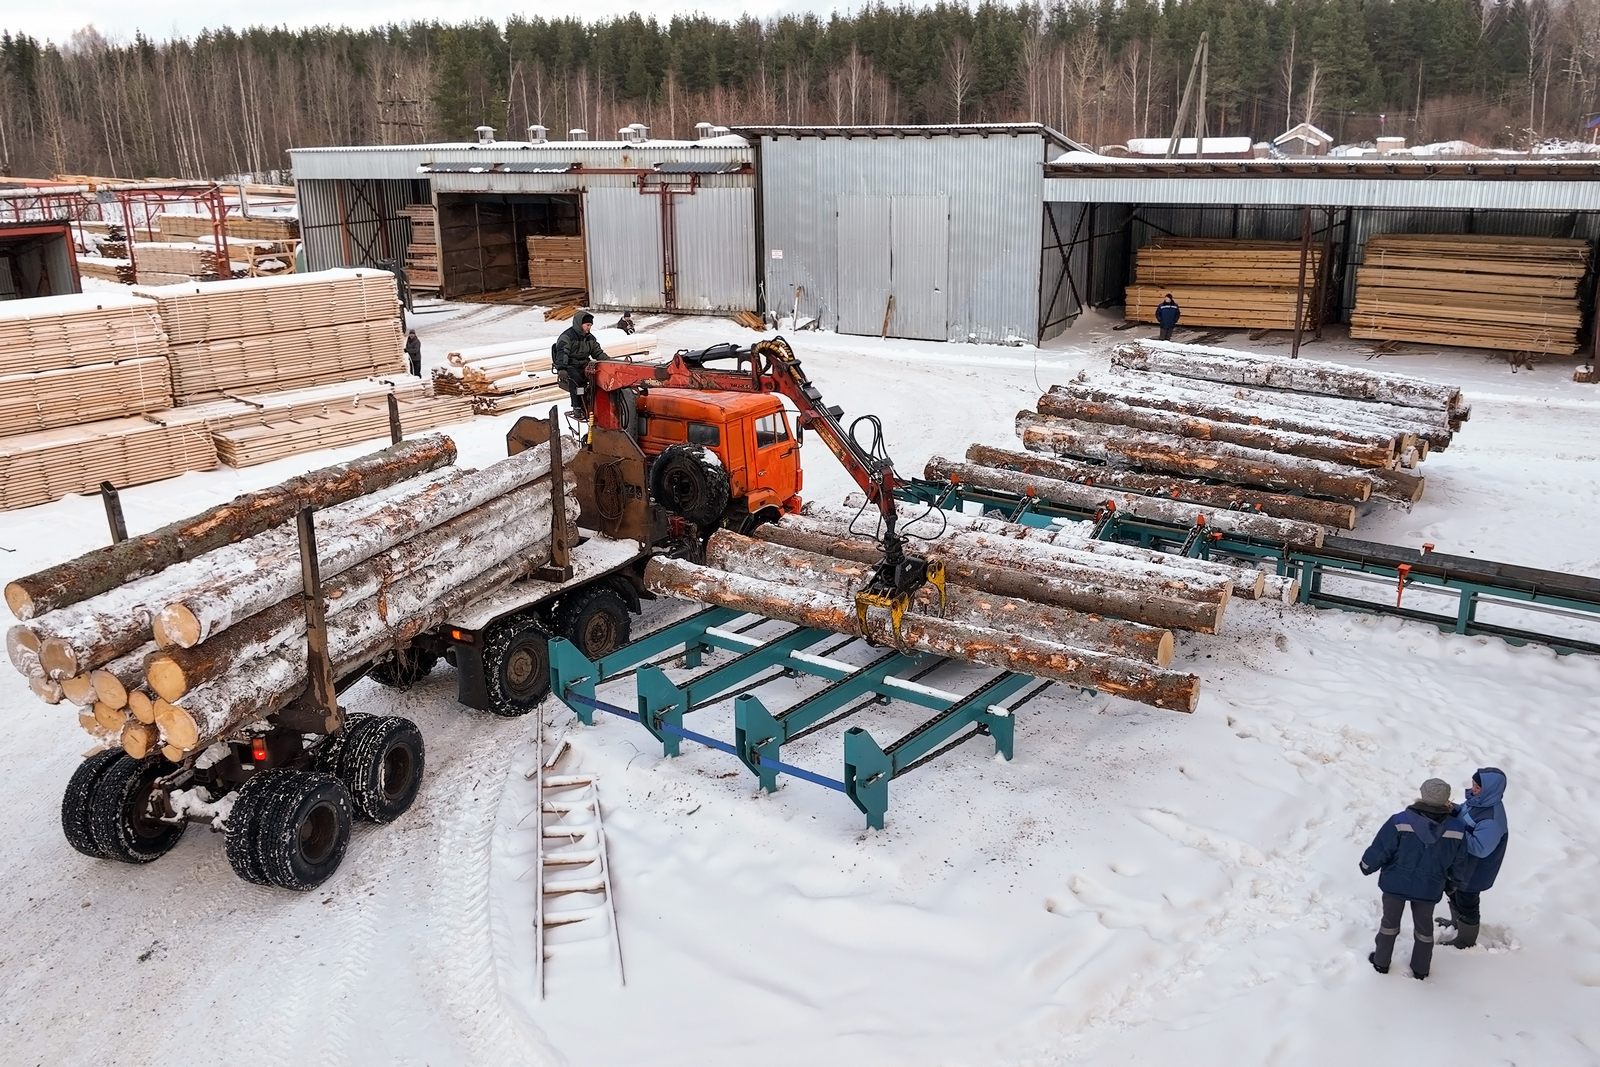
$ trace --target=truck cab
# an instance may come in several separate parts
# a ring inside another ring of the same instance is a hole
[[[732,522],[756,517],[764,521],[799,509],[803,475],[799,456],[800,440],[779,397],[770,393],[745,394],[652,387],[639,393],[637,441],[649,462],[675,446],[700,446],[725,472],[728,485],[728,520]]]

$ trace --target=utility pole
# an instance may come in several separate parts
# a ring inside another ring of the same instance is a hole
[[[1181,132],[1193,98],[1197,80],[1200,84],[1200,104],[1195,119],[1197,155],[1201,146],[1199,132],[1203,122],[1205,87],[1205,69],[1208,65],[1208,32],[1201,32],[1174,124],[1165,159],[1177,157],[1181,141]]]

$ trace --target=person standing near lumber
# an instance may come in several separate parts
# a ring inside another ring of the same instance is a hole
[[[560,335],[552,347],[552,365],[556,372],[559,384],[569,392],[574,412],[581,413],[587,421],[590,410],[588,395],[587,368],[592,361],[606,359],[606,353],[597,339],[592,336],[594,317],[589,311],[580,311],[571,326]]]
[[[1181,310],[1172,293],[1167,293],[1163,299],[1156,307],[1155,313],[1160,329],[1159,339],[1165,341],[1171,341],[1173,330],[1179,322],[1181,315]]]
[[[411,329],[408,333],[404,348],[408,360],[410,375],[417,377],[421,377],[421,358],[422,350],[420,340],[415,330]]]

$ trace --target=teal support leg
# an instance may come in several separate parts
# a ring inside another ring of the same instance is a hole
[[[884,829],[892,767],[890,758],[865,730],[859,727],[854,727],[847,731],[844,738],[845,779],[846,793],[859,809],[866,814],[869,828]]]
[[[1468,588],[1462,588],[1459,594],[1458,601],[1458,609],[1455,630],[1458,634],[1466,634],[1470,632],[1474,621],[1478,595],[1476,589]]]
[[[594,726],[594,710],[588,703],[566,701],[569,693],[579,695],[592,702],[595,698],[596,683],[599,671],[596,665],[585,657],[575,646],[565,639],[555,638],[549,642],[551,692],[576,713],[580,721],[587,726]]]
[[[672,684],[660,667],[647,666],[640,669],[636,677],[637,704],[640,721],[650,733],[660,741],[665,755],[672,757],[680,756],[681,738],[678,734],[661,729],[663,722],[681,730],[688,707],[688,695]]]
[[[776,792],[778,771],[774,765],[778,759],[784,732],[781,724],[755,695],[745,694],[736,698],[734,707],[735,745],[738,757],[745,766],[758,776],[761,789],[767,792]]]
[[[985,711],[974,715],[974,721],[986,727],[994,742],[996,753],[1008,761],[1013,758],[1013,750],[1015,726],[1014,716],[1010,714],[1000,714]]]

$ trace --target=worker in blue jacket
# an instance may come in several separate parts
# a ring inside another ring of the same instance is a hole
[[[1467,826],[1466,844],[1465,879],[1448,887],[1451,918],[1438,920],[1441,926],[1454,926],[1455,936],[1445,943],[1464,949],[1476,945],[1479,933],[1481,893],[1492,887],[1503,862],[1509,837],[1507,816],[1502,802],[1507,782],[1504,772],[1495,766],[1476,770],[1457,815]]]
[[[1178,323],[1181,316],[1181,310],[1172,293],[1167,293],[1164,298],[1157,306],[1155,310],[1155,315],[1160,328],[1160,339],[1164,341],[1171,340],[1173,330]]]
[[[1433,910],[1444,894],[1446,883],[1465,883],[1466,824],[1454,814],[1448,782],[1435,778],[1423,782],[1418,800],[1386,821],[1360,860],[1360,870],[1367,876],[1380,871],[1379,884],[1382,895],[1382,916],[1374,950],[1367,959],[1379,973],[1388,973],[1403,914],[1409,902],[1414,936],[1411,964],[1413,978],[1425,979],[1430,972],[1433,947]]]

